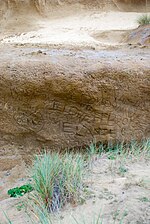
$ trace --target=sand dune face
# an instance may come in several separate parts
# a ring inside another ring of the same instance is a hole
[[[0,0],[0,35],[6,31],[10,33],[14,33],[10,31],[17,29],[15,28],[19,26],[19,32],[28,31],[30,27],[35,27],[35,23],[37,23],[39,19],[39,16],[44,18],[47,17],[63,17],[68,15],[74,14],[74,12],[80,12],[80,10],[95,10],[100,12],[113,11],[121,11],[125,12],[129,11],[144,12],[149,10],[150,6],[148,4],[146,10],[146,1],[122,0]],[[24,27],[27,28],[28,29],[24,29]]]
[[[92,7],[99,8],[107,10],[107,8],[111,8],[113,9],[115,8],[121,10],[131,10],[135,11],[140,5],[140,10],[142,5],[143,9],[146,5],[146,1],[140,0],[92,0],[44,0],[21,0],[23,1],[17,0],[1,0],[0,3],[0,16],[1,18],[4,14],[8,13],[7,10],[11,11],[11,13],[15,13],[28,12],[32,10],[35,11],[35,10],[41,13],[45,12],[50,9],[54,7],[61,7],[69,5],[73,5],[72,6],[79,4],[81,6],[89,8]]]

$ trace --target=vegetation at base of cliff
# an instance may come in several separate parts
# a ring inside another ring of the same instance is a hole
[[[59,211],[59,209],[63,207],[67,202],[71,203],[75,203],[80,200],[80,196],[83,189],[83,184],[84,168],[85,164],[84,157],[80,154],[71,154],[67,153],[63,154],[55,153],[49,154],[51,153],[44,153],[44,155],[36,156],[36,158],[33,165],[30,169],[32,180],[32,185],[34,189],[32,197],[36,204],[40,204],[46,208],[48,212],[54,212]]]
[[[79,152],[79,151],[75,153],[71,152],[70,153],[66,152],[62,154],[58,153],[46,153],[36,156],[35,160],[33,161],[33,165],[29,167],[29,172],[32,179],[32,186],[34,190],[30,193],[27,204],[30,217],[30,222],[36,224],[49,224],[53,223],[52,219],[53,217],[53,213],[57,214],[66,203],[74,203],[72,204],[84,203],[87,197],[86,193],[89,193],[87,189],[84,184],[84,180],[86,179],[86,174],[90,172],[95,161],[99,161],[103,158],[110,162],[109,172],[113,175],[116,174],[122,177],[128,177],[128,164],[130,163],[139,162],[143,161],[144,163],[150,160],[150,139],[140,142],[132,141],[129,143],[122,142],[122,143],[113,144],[109,143],[110,144],[93,143],[88,147],[84,151],[84,153]],[[95,218],[91,222],[91,224],[103,224],[103,215],[101,214]],[[123,219],[127,216],[127,212],[120,211],[119,221],[117,218],[119,224],[124,224]],[[87,222],[77,219],[72,217],[72,223],[79,224],[83,224]],[[146,183],[144,179],[138,183],[133,183],[139,186],[146,186]],[[149,198],[143,197],[139,200],[143,202],[148,202]],[[114,221],[118,216],[118,211],[114,216]],[[11,224],[11,221],[7,222]],[[61,220],[58,221],[61,223]]]
[[[150,16],[147,14],[140,16],[137,21],[140,26],[141,24],[141,26],[150,24]]]
[[[126,160],[139,160],[143,158],[147,160],[148,159],[150,159],[150,139],[146,140],[144,140],[140,142],[135,141],[127,142],[115,143],[117,144],[108,143],[107,145],[101,144],[91,144],[88,149],[89,151],[89,156],[90,154],[92,155],[96,154],[100,156],[100,157],[104,154],[106,155],[108,159],[113,160],[121,159]]]

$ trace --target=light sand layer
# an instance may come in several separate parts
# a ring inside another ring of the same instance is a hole
[[[92,45],[97,46],[104,44],[109,45],[115,45],[124,43],[124,37],[127,35],[128,31],[137,27],[138,27],[137,18],[142,14],[131,12],[132,13],[118,12],[110,12],[88,11],[84,11],[72,14],[62,18],[58,18],[54,17],[50,19],[44,19],[36,20],[36,22],[28,33],[26,27],[22,30],[17,25],[10,35],[6,35],[5,38],[0,39],[2,43],[18,43],[25,44],[23,43],[44,44],[53,44],[68,45],[81,46],[88,46]],[[97,38],[97,34],[101,37],[102,38]],[[25,32],[19,32],[19,30],[23,31]]]

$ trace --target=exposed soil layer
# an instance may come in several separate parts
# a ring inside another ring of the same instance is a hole
[[[44,148],[53,149],[77,147],[88,144],[94,139],[97,141],[129,141],[132,139],[140,139],[150,137],[149,120],[150,122],[150,76],[149,49],[140,49],[105,50],[82,50],[52,49],[45,47],[7,47],[3,46],[0,50],[0,71],[1,69],[0,84],[1,91],[0,106],[0,140],[1,153],[0,164],[1,169],[9,169],[20,161],[20,154],[24,159],[37,150]]]
[[[141,26],[137,29],[136,29],[131,32],[130,33],[128,36],[127,40],[126,41],[131,44],[137,44],[146,46],[150,46],[150,25],[144,25],[146,26]]]

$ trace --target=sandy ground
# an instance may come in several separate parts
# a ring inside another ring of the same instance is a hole
[[[91,164],[91,169],[85,179],[85,183],[88,187],[89,196],[82,205],[74,206],[68,206],[51,219],[54,221],[51,223],[69,224],[76,223],[74,219],[78,220],[80,224],[84,223],[91,224],[100,214],[100,219],[103,219],[103,224],[111,224],[115,223],[118,224],[122,223],[127,224],[150,224],[150,162],[140,159],[140,161],[132,161],[128,160],[125,162],[117,161],[109,160],[105,155],[99,159],[94,160]],[[1,173],[1,191],[0,200],[1,198],[0,206],[7,214],[10,217],[14,224],[19,224],[28,223],[28,217],[24,206],[24,197],[16,199],[9,198],[6,193],[10,187],[19,186],[25,183],[27,180],[23,174],[24,167],[17,167],[9,172],[5,172]],[[1,210],[0,214],[1,218],[1,223],[5,224],[5,217]],[[124,167],[127,171],[125,173],[120,171],[120,167]],[[19,168],[20,172],[17,172]]]
[[[123,44],[128,31],[138,27],[137,18],[144,13],[126,12],[101,12],[97,10],[93,11],[84,11],[82,10],[77,13],[69,14],[60,18],[55,15],[48,19],[49,18],[42,19],[36,18],[31,28],[26,24],[22,21],[14,27],[9,24],[9,34],[6,35],[5,32],[1,33],[1,38],[0,43],[19,43],[23,44],[27,43],[36,44],[63,45],[84,46],[91,46],[100,47],[103,45],[117,45]],[[29,27],[30,31],[28,32]]]

